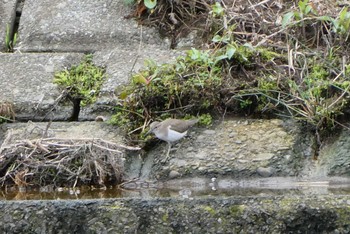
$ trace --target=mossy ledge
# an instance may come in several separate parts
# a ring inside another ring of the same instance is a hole
[[[262,233],[319,233],[323,232],[332,233],[348,233],[350,229],[348,222],[350,215],[349,205],[350,201],[348,196],[297,196],[290,197],[268,197],[204,198],[189,200],[180,200],[171,198],[147,199],[134,199],[85,200],[77,202],[67,200],[51,201],[0,202],[0,206],[3,211],[0,215],[0,231],[4,233],[13,232],[35,232],[40,229],[49,232],[55,230],[59,230],[63,232],[86,233],[100,233],[107,232],[120,233],[134,233],[140,231],[150,233],[166,233],[170,232],[181,233],[187,232],[198,233]],[[59,220],[65,220],[64,224]]]

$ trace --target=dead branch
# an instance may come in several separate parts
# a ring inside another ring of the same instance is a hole
[[[7,144],[0,149],[0,186],[11,185],[25,186],[29,185],[36,186],[65,186],[96,185],[105,186],[111,184],[117,184],[121,183],[123,174],[124,166],[125,150],[138,150],[141,148],[122,145],[101,139],[86,138],[76,139],[44,138],[45,139],[25,140],[21,140],[17,141],[13,144]]]

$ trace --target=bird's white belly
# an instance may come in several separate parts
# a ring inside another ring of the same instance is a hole
[[[157,138],[158,138],[165,141],[170,142],[174,142],[179,140],[184,137],[187,133],[187,131],[183,132],[185,133],[181,133],[171,130],[172,129],[168,129],[168,134],[158,133],[158,134],[156,133]]]

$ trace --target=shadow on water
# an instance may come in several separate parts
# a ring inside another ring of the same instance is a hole
[[[293,178],[274,178],[247,180],[218,179],[198,178],[192,178],[190,179],[182,179],[170,181],[159,184],[157,188],[144,188],[138,189],[136,188],[122,189],[115,187],[111,187],[103,189],[93,189],[89,187],[84,187],[72,189],[59,189],[51,190],[35,189],[20,191],[16,188],[0,191],[0,200],[47,200],[86,199],[130,198],[146,198],[169,197],[185,198],[212,197],[218,196],[223,197],[260,196],[310,195],[325,195],[329,194],[340,195],[350,195],[350,179],[346,178],[329,178],[321,180],[304,180]]]

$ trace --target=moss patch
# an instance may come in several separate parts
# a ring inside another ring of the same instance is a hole
[[[105,78],[105,68],[99,67],[93,64],[92,55],[86,55],[80,64],[76,66],[72,66],[70,69],[66,69],[55,74],[54,83],[58,84],[62,89],[66,89],[68,92],[68,98],[72,100],[80,100],[82,106],[95,102],[97,97],[99,93],[103,82]]]

